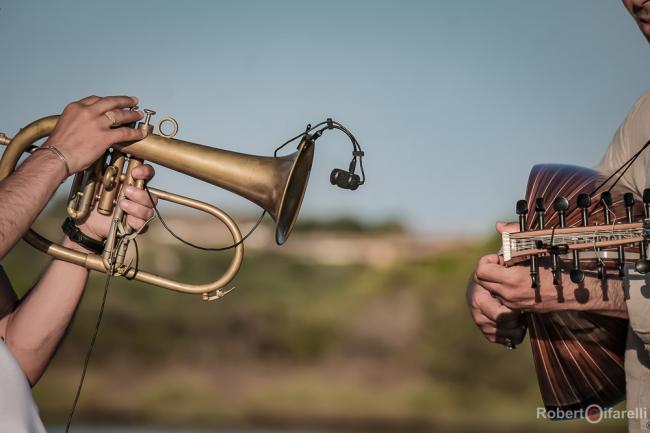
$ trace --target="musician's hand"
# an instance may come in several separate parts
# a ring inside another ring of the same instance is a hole
[[[119,206],[127,215],[127,224],[135,230],[140,230],[148,219],[154,215],[153,206],[146,191],[133,187],[125,187],[125,198],[119,201]],[[102,240],[106,238],[111,224],[111,217],[99,214],[95,209],[84,223],[78,226],[85,235],[98,240]],[[153,167],[147,164],[134,168],[132,174],[134,179],[148,181],[152,179],[155,173]],[[157,203],[156,196],[153,203]]]
[[[512,310],[504,305],[496,298],[492,297],[490,293],[476,282],[475,277],[470,280],[467,289],[467,300],[470,310],[473,319],[484,335],[489,341],[498,343],[505,344],[509,341],[512,345],[517,345],[523,340],[526,330],[523,324],[521,313]]]
[[[612,277],[606,280],[603,288],[603,281],[597,279],[595,275],[587,275],[583,284],[579,286],[572,282],[567,272],[561,272],[561,286],[553,285],[553,278],[550,268],[539,265],[539,288],[535,290],[531,286],[530,270],[527,265],[504,266],[503,258],[492,253],[481,258],[475,273],[475,282],[492,294],[504,305],[513,310],[528,312],[546,312],[564,310],[580,310],[593,311],[622,318],[626,313],[625,301],[622,296],[621,280]],[[497,231],[517,232],[518,228],[515,223],[499,223],[497,225]],[[603,295],[606,289],[608,296]]]
[[[138,102],[137,98],[126,96],[113,96],[105,97],[89,96],[66,106],[49,138],[45,144],[55,147],[63,154],[68,164],[71,174],[78,172],[88,167],[102,155],[111,145],[122,142],[140,140],[146,136],[146,131],[119,126],[139,120],[143,117],[143,113],[139,111],[131,111],[130,108],[136,106]],[[115,119],[115,123],[110,118]]]
[[[521,266],[504,267],[503,257],[494,254],[490,254],[480,258],[474,277],[474,281],[493,295],[499,299],[502,304],[514,310],[528,310],[535,306],[535,292],[530,288],[531,282],[528,268]],[[512,222],[506,223],[497,220],[496,229],[499,234],[506,232],[513,233],[519,231],[518,223]]]
[[[480,258],[474,277],[474,281],[494,296],[498,298],[502,304],[513,310],[529,311],[536,306],[535,297],[535,293],[531,287],[531,281],[528,268],[523,266],[504,267],[503,258],[495,254],[489,254]]]
[[[499,299],[492,296],[490,292],[480,285],[475,273],[470,280],[467,289],[467,300],[473,319],[484,335],[489,341],[504,344],[509,340],[512,344],[517,345],[523,340],[526,331],[520,312],[514,311],[503,304]],[[518,227],[517,223],[506,223],[499,221],[496,224],[497,232],[501,233],[505,231],[512,232],[518,231]],[[496,255],[492,255],[494,260],[498,263],[502,263],[500,257]]]

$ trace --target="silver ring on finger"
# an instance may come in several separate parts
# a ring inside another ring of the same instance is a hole
[[[117,120],[114,112],[112,111],[108,111],[103,114],[111,121],[111,127],[113,127],[117,125]]]

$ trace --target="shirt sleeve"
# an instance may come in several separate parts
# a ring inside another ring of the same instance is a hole
[[[616,132],[602,159],[595,169],[608,177],[628,160],[650,140],[650,91],[643,94],[635,103],[625,119]],[[648,171],[650,167],[650,149],[646,149],[620,179],[619,184],[638,195],[641,196],[645,188],[650,186]]]

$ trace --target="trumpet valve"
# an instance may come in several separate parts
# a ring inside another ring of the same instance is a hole
[[[153,110],[149,109],[144,109],[143,112],[145,113],[145,117],[142,122],[138,122],[137,128],[141,129],[145,129],[148,133],[152,133],[154,128],[151,124],[151,117],[157,113]]]
[[[116,187],[117,183],[117,169],[113,166],[109,166],[106,170],[103,177],[102,182],[103,188],[107,191],[111,191]]]

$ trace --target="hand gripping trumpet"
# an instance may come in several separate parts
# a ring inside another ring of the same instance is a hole
[[[135,280],[180,292],[202,295],[205,300],[219,299],[229,291],[224,289],[237,273],[243,261],[244,249],[241,232],[231,217],[219,208],[198,200],[153,188],[148,188],[149,192],[160,199],[205,212],[221,221],[230,232],[233,242],[234,255],[226,271],[217,280],[204,284],[186,284],[141,270],[124,262],[129,241],[139,235],[127,226],[124,213],[116,206],[126,185],[144,188],[142,181],[134,181],[131,175],[132,170],[146,161],[152,162],[228,190],[253,202],[269,213],[276,223],[275,238],[278,245],[283,244],[290,235],[298,214],[309,177],[314,154],[314,143],[323,130],[315,134],[303,133],[297,151],[287,156],[275,157],[256,156],[220,149],[176,139],[177,123],[171,118],[165,118],[157,124],[158,133],[154,133],[151,117],[156,113],[145,109],[146,118],[135,127],[147,129],[148,135],[143,140],[115,145],[86,170],[75,175],[68,200],[67,213],[75,221],[84,220],[95,207],[104,215],[114,215],[102,255],[82,253],[52,242],[31,229],[24,235],[24,241],[55,258],[86,267],[91,270]],[[0,143],[7,146],[0,162],[0,180],[4,179],[14,171],[22,153],[32,150],[36,141],[49,135],[55,126],[59,116],[48,116],[35,121],[25,127],[12,139],[0,133]],[[173,130],[166,135],[160,128],[166,122],[170,122]]]

